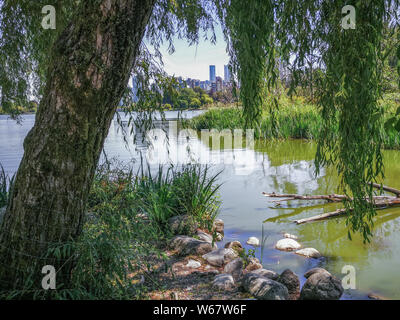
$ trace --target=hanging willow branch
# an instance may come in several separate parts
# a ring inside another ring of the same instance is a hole
[[[230,41],[231,62],[237,73],[245,116],[253,118],[258,116],[262,109],[262,98],[271,92],[271,87],[276,84],[275,59],[279,58],[292,73],[290,93],[293,93],[298,85],[307,85],[308,77],[303,76],[309,57],[313,56],[314,66],[323,75],[317,80],[314,97],[324,121],[318,143],[316,158],[317,174],[322,166],[332,165],[336,167],[346,199],[343,204],[352,213],[348,215],[349,237],[353,231],[361,233],[367,242],[372,235],[373,218],[376,214],[372,199],[374,189],[367,183],[384,177],[382,150],[383,111],[378,101],[381,97],[382,69],[385,59],[383,47],[385,28],[397,28],[399,1],[370,0],[360,1],[318,1],[312,0],[280,1],[240,1],[232,0],[225,3],[229,8],[220,16],[225,20],[226,36]],[[356,13],[356,29],[343,29],[341,22],[343,17],[342,8],[346,5],[354,6]],[[336,136],[332,127],[339,127],[338,134]]]

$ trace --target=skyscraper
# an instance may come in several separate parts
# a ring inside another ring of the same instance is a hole
[[[210,82],[216,82],[216,70],[215,65],[210,65],[209,69],[210,73]]]
[[[224,65],[224,81],[227,83],[231,82],[230,81],[230,71],[228,65]]]

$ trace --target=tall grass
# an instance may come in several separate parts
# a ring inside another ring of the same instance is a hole
[[[217,194],[220,185],[215,184],[219,173],[213,176],[209,176],[209,170],[207,167],[203,168],[198,165],[188,165],[177,168],[173,166],[166,169],[160,166],[155,174],[152,175],[149,167],[146,174],[142,172],[140,179],[136,179],[135,188],[140,196],[142,208],[147,215],[165,230],[168,230],[167,223],[170,218],[177,215],[189,215],[195,219],[201,226],[211,230],[212,223],[218,213],[219,205]]]
[[[274,138],[289,139],[287,138],[306,139],[318,139],[322,126],[322,119],[318,109],[315,105],[309,103],[304,99],[298,96],[292,100],[284,96],[279,101],[279,108],[276,112],[275,117],[275,127],[270,114],[266,109],[262,113],[261,120],[258,128],[255,128],[255,138],[263,138],[267,139]],[[197,130],[208,129],[215,129],[219,130],[226,129],[243,129],[245,125],[242,115],[242,109],[237,107],[231,108],[216,108],[210,109],[203,114],[188,121],[186,125]],[[384,112],[384,121],[395,115],[397,109],[400,105],[400,94],[387,94],[381,102]],[[400,148],[400,134],[393,130],[388,132],[382,127],[382,135],[384,139],[385,148],[392,149]],[[339,128],[337,126],[330,129],[336,134]]]
[[[314,139],[318,136],[322,124],[322,120],[316,107],[307,103],[301,99],[296,99],[291,101],[288,99],[281,99],[279,109],[276,114],[275,127],[271,116],[267,110],[263,111],[259,127],[255,131],[256,138],[295,138]],[[218,130],[227,129],[243,129],[245,125],[241,108],[235,107],[233,108],[214,108],[209,110],[205,113],[189,121],[189,126],[198,130],[214,128]]]
[[[70,259],[73,263],[71,282],[63,283],[57,282],[57,290],[38,290],[37,285],[29,282],[29,276],[23,289],[10,292],[0,292],[0,299],[26,298],[33,299],[136,299],[145,298],[147,290],[155,288],[162,289],[154,273],[162,262],[166,259],[165,250],[169,238],[172,234],[168,231],[167,219],[178,214],[189,214],[199,221],[205,220],[207,225],[217,215],[219,204],[217,194],[218,187],[216,183],[217,175],[210,175],[207,168],[196,166],[171,167],[166,169],[159,167],[154,174],[149,168],[140,170],[135,174],[131,168],[115,161],[102,164],[98,167],[89,196],[87,214],[82,233],[76,241],[65,243],[53,243],[46,256],[60,260]],[[62,274],[66,271],[62,267],[57,274]]]

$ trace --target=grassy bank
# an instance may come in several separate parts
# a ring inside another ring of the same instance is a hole
[[[307,102],[304,98],[298,97],[291,99],[287,97],[282,97],[279,101],[279,108],[276,114],[275,128],[270,114],[267,109],[263,111],[259,127],[255,132],[256,138],[263,138],[267,139],[274,138],[286,139],[290,138],[303,139],[317,139],[321,131],[322,125],[322,119],[318,109],[315,105]],[[215,129],[219,130],[226,129],[243,129],[245,125],[242,115],[242,111],[240,107],[220,108],[212,108],[203,114],[187,122],[188,126],[197,130],[208,129]],[[396,110],[400,105],[400,94],[387,94],[381,102],[384,110],[384,121],[396,114]],[[400,136],[398,132],[393,131],[387,132],[382,126],[382,135],[384,136],[386,148],[400,148]],[[336,134],[338,127],[331,128]]]
[[[166,246],[173,235],[168,224],[168,219],[177,215],[188,215],[204,229],[211,230],[212,223],[219,211],[219,203],[217,192],[219,187],[216,183],[217,176],[209,174],[208,169],[190,165],[176,168],[172,167],[166,169],[160,168],[152,173],[148,168],[135,172],[118,162],[102,164],[97,170],[89,198],[88,212],[81,236],[74,242],[52,245],[48,252],[47,257],[59,259],[73,258],[74,264],[71,282],[67,285],[57,282],[57,290],[39,290],[27,279],[24,290],[0,293],[2,299],[22,298],[47,299],[136,299],[143,298],[148,290],[162,289],[154,271],[166,259],[165,252]],[[144,277],[146,285],[143,284]]]

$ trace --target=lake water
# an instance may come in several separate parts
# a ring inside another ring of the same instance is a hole
[[[117,121],[113,121],[104,148],[108,158],[115,157],[124,162],[132,161],[137,166],[142,155],[154,168],[159,162],[166,163],[198,162],[210,164],[212,169],[216,171],[223,170],[219,180],[223,184],[220,190],[222,203],[220,217],[225,221],[225,238],[223,242],[238,240],[248,249],[253,248],[245,245],[247,238],[253,236],[265,239],[264,245],[256,249],[256,256],[261,259],[264,267],[280,272],[287,268],[297,273],[304,283],[303,273],[314,266],[322,266],[340,278],[346,276],[342,272],[342,268],[347,265],[355,266],[357,290],[347,289],[342,299],[365,299],[370,291],[394,299],[400,299],[400,279],[398,272],[400,265],[400,208],[379,211],[375,221],[374,236],[370,244],[363,244],[361,237],[354,236],[352,242],[348,238],[344,219],[340,218],[301,225],[297,225],[292,221],[335,210],[339,205],[322,205],[323,202],[306,202],[292,201],[277,207],[269,200],[263,196],[262,192],[309,194],[328,194],[337,192],[338,179],[332,167],[323,169],[318,177],[315,177],[313,160],[316,150],[315,143],[294,140],[279,142],[267,142],[255,141],[253,145],[241,142],[232,148],[225,143],[221,150],[211,145],[209,139],[201,140],[195,132],[180,131],[176,122],[177,113],[167,111],[166,116],[170,121],[156,125],[163,130],[154,131],[147,137],[151,144],[139,138],[135,144],[128,134],[128,143],[123,142],[123,133]],[[10,176],[17,170],[23,151],[22,144],[24,138],[34,123],[34,115],[25,115],[21,126],[6,116],[0,116],[0,162]],[[283,231],[299,236],[299,241],[303,246],[316,248],[325,257],[321,259],[309,259],[287,252],[282,252],[274,249],[275,243],[282,238]],[[385,151],[386,178],[384,184],[400,189],[400,151]],[[183,117],[192,117],[199,113],[187,112]],[[137,131],[137,137],[144,137],[143,133]],[[167,132],[170,139],[165,138]]]

